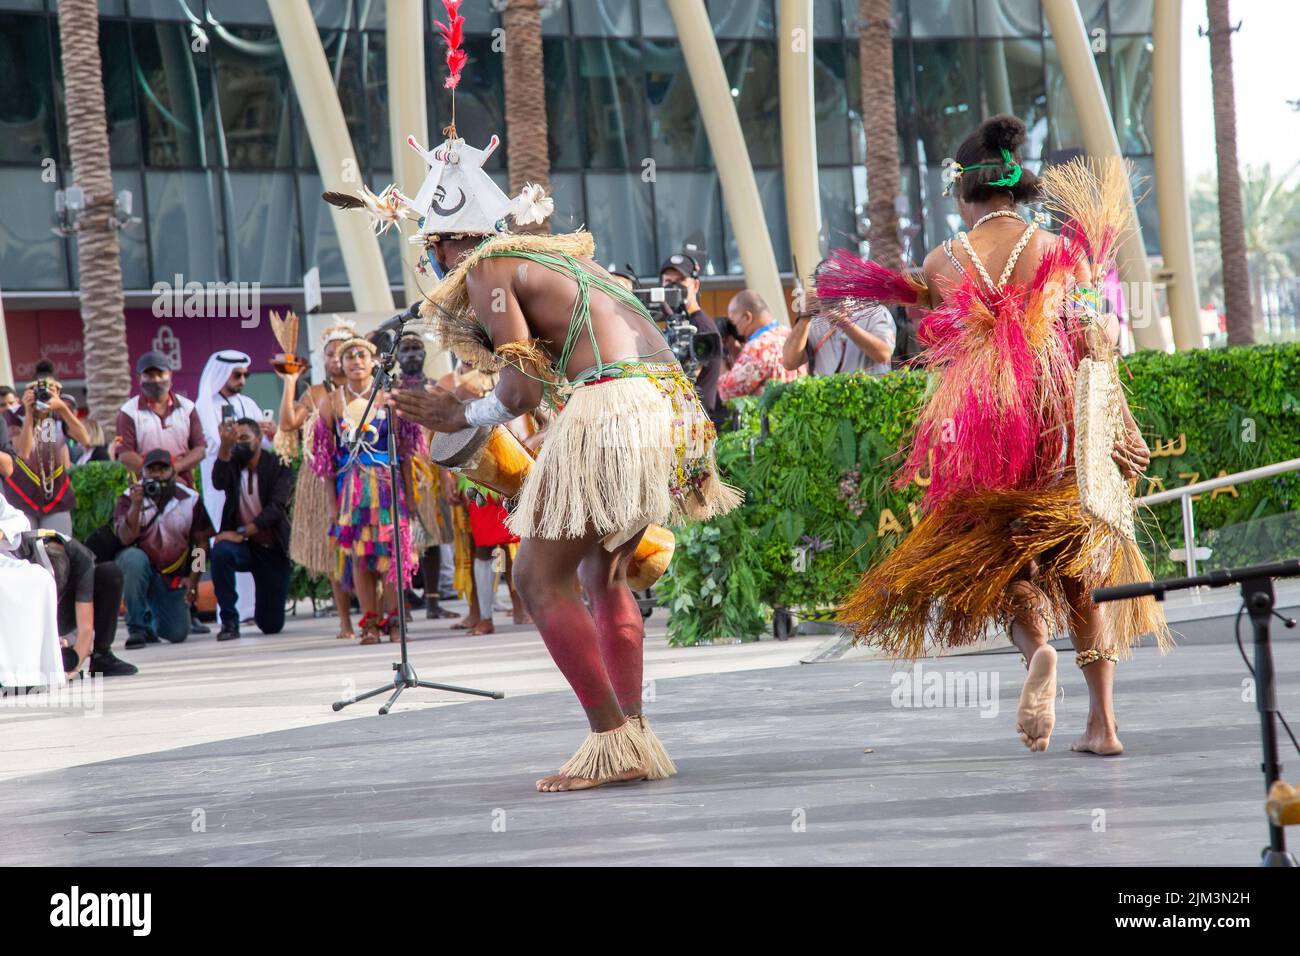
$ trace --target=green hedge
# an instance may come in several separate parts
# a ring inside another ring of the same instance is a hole
[[[890,479],[899,462],[895,456],[924,394],[927,378],[921,373],[901,372],[882,377],[855,374],[769,385],[761,397],[740,402],[740,427],[719,439],[718,462],[727,479],[746,490],[747,504],[729,516],[681,531],[677,553],[659,591],[670,612],[669,637],[676,644],[755,638],[763,631],[767,607],[798,608],[803,615],[826,615],[849,592],[861,571],[890,550],[919,515],[920,487],[893,490]],[[1183,455],[1155,457],[1148,474],[1170,488],[1188,484],[1193,471],[1202,479],[1300,456],[1300,344],[1133,355],[1122,370],[1136,418],[1151,444],[1187,436]],[[1300,521],[1262,522],[1265,517],[1288,514],[1300,498],[1300,473],[1242,485],[1236,495],[1206,496],[1194,504],[1199,544],[1214,547],[1212,565],[1221,566],[1300,552]],[[1181,515],[1176,501],[1144,514],[1149,556],[1157,577],[1177,572],[1167,551],[1182,544]],[[1218,538],[1217,531],[1230,525],[1261,529],[1267,541],[1238,534]],[[804,570],[795,570],[795,547],[806,547]]]

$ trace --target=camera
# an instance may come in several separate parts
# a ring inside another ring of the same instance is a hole
[[[674,354],[688,375],[693,376],[705,365],[721,357],[721,338],[716,332],[698,332],[686,311],[686,290],[683,285],[667,280],[661,287],[637,292],[646,308],[658,307],[665,337]],[[686,282],[697,280],[702,268],[696,254],[700,251],[698,245],[688,244],[685,252],[670,255],[660,268],[661,277],[671,270],[680,274]]]
[[[684,312],[685,292],[680,286],[667,286],[638,289],[634,290],[634,294],[646,309],[653,315],[657,312],[664,313]]]
[[[674,354],[688,375],[694,375],[701,367],[718,358],[721,354],[721,339],[719,334],[714,332],[699,332],[683,312],[673,312],[666,320],[665,336]]]
[[[155,478],[150,477],[144,479],[142,482],[143,491],[146,496],[153,498],[160,496],[164,488],[165,481]]]

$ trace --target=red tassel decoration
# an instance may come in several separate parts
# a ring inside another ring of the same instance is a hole
[[[447,24],[435,20],[435,25],[441,34],[448,47],[446,57],[448,74],[443,86],[454,91],[458,86],[462,71],[467,61],[468,55],[462,48],[464,18],[458,13],[462,0],[441,0],[448,16]]]

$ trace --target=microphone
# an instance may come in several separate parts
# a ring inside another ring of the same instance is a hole
[[[392,316],[379,325],[373,334],[377,336],[383,336],[380,352],[388,352],[392,351],[406,323],[419,318],[419,310],[422,304],[422,300],[417,300],[409,305],[405,310]]]

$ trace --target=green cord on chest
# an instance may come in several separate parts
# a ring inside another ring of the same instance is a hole
[[[618,302],[632,309],[658,330],[646,309],[632,293],[605,275],[594,273],[586,268],[574,257],[568,254],[515,249],[489,252],[484,257],[511,257],[529,260],[571,277],[578,287],[565,338],[560,354],[552,369],[562,380],[580,340],[583,330],[588,334],[595,361],[590,373],[583,380],[603,377],[629,363],[638,362],[661,353],[662,349],[648,356],[638,356],[606,363],[602,360],[593,325],[590,307],[590,293],[593,286]],[[526,375],[551,387],[551,383],[532,375],[521,369]]]

